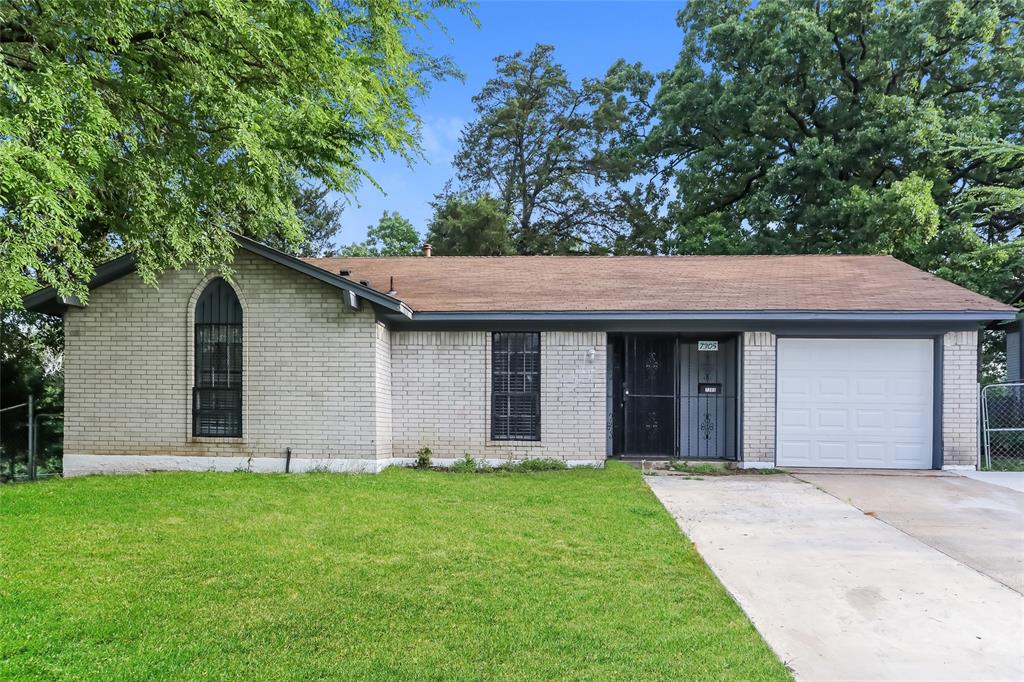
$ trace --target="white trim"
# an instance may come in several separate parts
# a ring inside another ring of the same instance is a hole
[[[521,457],[509,458],[473,458],[480,467],[494,468],[509,464],[516,464],[531,459],[549,459],[545,457]],[[605,458],[586,459],[564,460],[567,467],[571,468],[582,467],[588,467],[603,468],[606,459]],[[403,458],[398,457],[388,460],[386,466],[414,466],[417,458]],[[462,458],[432,458],[432,466],[450,467],[464,459]]]
[[[775,467],[774,462],[752,461],[742,461],[738,463],[738,467],[742,469],[770,469]]]
[[[240,471],[256,473],[284,473],[286,459],[282,457],[185,456],[181,455],[115,455],[65,454],[63,462],[64,477],[70,477],[95,474],[117,474],[168,471],[229,472]],[[291,458],[289,470],[293,473],[320,471],[335,473],[377,473],[390,466],[413,466],[417,459],[404,457],[375,459],[365,458]],[[604,467],[604,458],[596,459],[565,460],[568,467]],[[529,458],[483,458],[475,461],[488,467],[495,467]],[[435,466],[452,466],[462,458],[442,458],[433,460]]]
[[[947,464],[942,466],[942,470],[947,471],[976,471],[976,465],[951,464]]]
[[[143,473],[153,471],[211,471],[222,472],[245,471],[257,473],[284,473],[286,458],[282,457],[185,456],[181,455],[113,455],[65,454],[63,462],[64,476],[68,477],[93,474]],[[376,473],[388,465],[389,460],[362,459],[292,458],[289,471],[299,473],[315,470],[351,473]]]

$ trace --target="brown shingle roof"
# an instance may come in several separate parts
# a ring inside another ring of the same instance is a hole
[[[418,312],[613,311],[986,311],[1001,312],[1013,309],[887,256],[720,256],[590,257],[576,256],[321,258],[304,259],[309,263],[336,274],[347,269],[352,281],[366,280],[376,291],[387,292],[393,277],[396,296]]]

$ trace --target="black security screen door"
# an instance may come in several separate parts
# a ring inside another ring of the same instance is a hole
[[[673,337],[634,335],[626,338],[623,395],[624,413],[624,431],[623,454],[627,456],[660,456],[669,457],[675,455],[676,431],[676,362],[675,353],[676,343]]]

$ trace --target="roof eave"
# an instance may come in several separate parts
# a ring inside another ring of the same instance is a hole
[[[412,308],[398,299],[356,282],[314,266],[278,250],[237,234],[231,233],[241,248],[293,270],[345,291],[349,291],[379,307],[408,318],[413,314]],[[61,297],[53,287],[47,287],[22,298],[27,310],[60,316],[70,307],[77,307],[83,305],[75,299]],[[136,266],[134,257],[129,254],[98,266],[95,275],[88,284],[89,289],[93,289],[135,271]]]
[[[241,247],[255,254],[340,289],[351,291],[360,297],[387,310],[399,313],[405,317],[412,317],[413,309],[400,300],[342,276],[312,265],[300,259],[240,235],[233,234]]]
[[[654,311],[611,311],[427,311],[415,312],[410,319],[414,321],[432,322],[457,321],[492,321],[496,322],[542,320],[546,321],[603,320],[615,321],[624,320],[677,320],[726,321],[730,320],[799,321],[846,321],[879,322],[904,320],[938,322],[986,322],[994,320],[1010,320],[1015,318],[1015,311],[959,310],[944,311],[882,310],[832,311],[810,310],[727,310],[699,311],[662,310]]]

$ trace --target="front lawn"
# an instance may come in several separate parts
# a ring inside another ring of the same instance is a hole
[[[393,469],[377,476],[229,474],[161,474],[55,480],[0,488],[0,676],[108,680],[149,678],[210,679],[789,679],[786,671],[644,485],[638,471],[612,462],[606,469],[537,473],[461,474]]]

